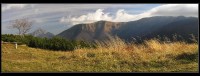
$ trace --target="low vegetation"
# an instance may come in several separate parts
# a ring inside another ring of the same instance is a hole
[[[94,46],[94,44],[87,42],[82,41],[68,40],[64,39],[60,37],[54,37],[49,39],[47,38],[42,38],[36,37],[29,35],[23,35],[25,36],[18,35],[8,34],[4,34],[1,39],[3,40],[1,41],[10,42],[18,42],[20,44],[25,44],[30,47],[45,49],[53,50],[55,51],[59,50],[66,51],[72,51],[77,48],[94,48],[97,46]]]
[[[96,41],[96,48],[77,48],[72,51],[63,51],[59,50],[55,51],[29,47],[20,45],[16,50],[13,44],[2,44],[2,72],[198,72],[198,43],[188,43],[180,41],[176,41],[170,42],[160,41],[157,39],[146,40],[143,44],[137,44],[133,42],[125,43],[122,39],[115,37],[117,38],[110,38],[110,40],[100,42]]]

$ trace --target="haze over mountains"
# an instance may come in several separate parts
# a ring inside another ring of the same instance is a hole
[[[92,23],[86,24],[78,24],[64,31],[57,35],[58,36],[71,40],[84,40],[89,41],[100,40],[104,40],[108,38],[110,36],[117,36],[125,40],[132,40],[133,38],[137,39],[141,39],[152,38],[158,36],[165,36],[170,38],[175,34],[180,35],[182,38],[189,39],[189,36],[190,38],[192,33],[196,38],[198,35],[198,18],[194,17],[188,17],[180,16],[176,17],[170,16],[156,16],[154,17],[143,18],[141,19],[136,21],[124,22],[116,22],[104,21],[100,21]]]

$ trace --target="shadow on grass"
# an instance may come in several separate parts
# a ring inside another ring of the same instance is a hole
[[[174,59],[179,60],[183,63],[187,63],[196,62],[198,61],[198,52],[194,52],[196,53],[184,53],[179,55]]]

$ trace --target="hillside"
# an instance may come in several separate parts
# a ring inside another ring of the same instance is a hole
[[[13,44],[2,44],[2,72],[198,72],[198,43],[189,44],[184,42],[161,43],[155,39],[151,40],[145,41],[145,44],[139,45],[133,43],[129,44],[125,44],[120,38],[114,38],[110,41],[106,41],[106,43],[99,42],[98,48],[94,49],[87,49],[81,48],[74,51],[67,52],[59,51],[55,51],[32,48],[25,46],[19,45],[17,50]]]
[[[194,18],[190,17],[192,18],[189,18],[173,22],[169,24],[168,24],[165,26],[161,28],[155,32],[153,32],[157,35],[161,35],[160,36],[166,35],[168,37],[172,37],[170,34],[174,33],[175,34],[182,36],[182,38],[185,38],[185,40],[189,40],[187,39],[191,38],[192,33],[196,38],[197,41],[198,39],[198,29],[199,31],[198,27],[199,29],[198,19]],[[180,36],[179,39],[181,38]]]
[[[142,40],[148,38],[153,38],[159,35],[162,36],[166,36],[170,38],[175,34],[177,34],[183,36],[183,39],[189,40],[187,39],[191,38],[190,34],[194,34],[195,37],[197,37],[198,28],[198,18],[192,17],[188,17],[180,16],[176,17],[168,16],[154,16],[156,17],[143,18],[139,20],[135,21],[125,22],[118,22],[100,21],[93,23],[85,24],[81,24],[75,25],[74,26],[64,31],[57,35],[67,39],[74,40],[84,40],[89,41],[100,40],[104,40],[108,38],[108,36],[117,36],[125,40],[130,41],[134,38],[137,40],[142,39]]]
[[[112,22],[106,21],[98,21],[98,22],[86,24],[82,24],[74,25],[74,27],[72,27],[69,29],[65,31],[64,31],[57,35],[57,36],[61,36],[61,37],[72,40],[88,40],[86,41],[95,40],[102,40],[108,38],[108,36],[112,36],[117,32],[115,32],[123,23]]]

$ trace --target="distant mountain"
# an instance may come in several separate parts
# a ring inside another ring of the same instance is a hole
[[[29,33],[29,34],[33,36],[38,37],[44,38],[44,37],[48,38],[52,38],[54,35],[55,37],[55,35],[51,33],[46,31],[46,30],[40,28],[34,31],[35,32]]]
[[[37,35],[37,37],[40,37],[45,38],[43,37],[50,38],[51,38],[55,35],[49,32],[46,33]]]
[[[183,38],[188,39],[189,39],[190,35],[191,34],[192,34],[197,37],[198,35],[198,18],[194,17],[188,17],[180,16],[176,17],[168,16],[157,16],[153,17],[143,18],[141,19],[136,21],[124,22],[118,22],[100,21],[96,22],[87,24],[81,24],[75,25],[69,29],[66,30],[57,35],[67,39],[74,40],[84,40],[88,41],[99,40],[103,40],[107,38],[109,37],[107,36],[117,36],[128,41],[132,40],[133,38],[138,39],[147,39],[155,37],[159,35],[159,36],[164,37],[164,36],[171,37],[175,34],[177,34],[183,36]]]

